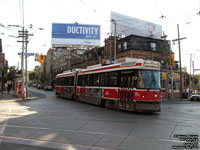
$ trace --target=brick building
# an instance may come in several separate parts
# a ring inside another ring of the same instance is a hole
[[[0,38],[0,91],[2,91],[4,87],[5,80],[5,76],[7,72],[8,67],[8,63],[6,59],[5,60],[5,55],[6,54],[2,53],[2,41]]]

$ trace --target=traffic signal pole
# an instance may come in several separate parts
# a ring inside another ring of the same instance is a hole
[[[26,29],[26,32],[24,33],[26,33],[24,37],[25,39],[25,98],[29,97],[28,96],[28,90],[27,86],[28,78],[27,80],[28,76],[27,72],[28,68],[27,59],[28,55],[27,51],[28,37],[28,32]]]
[[[171,99],[173,99],[173,71],[172,66],[170,67],[171,73]]]
[[[26,98],[25,97],[24,92],[24,25],[22,28],[22,53],[21,62],[21,66],[22,80],[22,99]]]

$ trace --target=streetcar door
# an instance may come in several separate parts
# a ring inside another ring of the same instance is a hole
[[[121,74],[120,87],[121,85],[120,90],[120,97],[119,95],[120,99],[119,102],[122,109],[131,109],[131,105],[133,101],[133,90],[132,90],[134,82],[133,78],[134,76],[132,69],[131,71],[121,71]]]
[[[125,71],[121,71],[120,89],[120,96],[119,96],[120,98],[119,102],[122,109],[133,109],[132,106],[133,108],[133,103],[134,93],[133,89],[135,84],[135,75],[134,70],[127,70]]]

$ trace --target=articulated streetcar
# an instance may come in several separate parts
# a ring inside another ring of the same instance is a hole
[[[134,59],[130,62],[126,62],[114,64],[113,65],[101,66],[93,68],[84,69],[76,71],[70,72],[65,72],[56,76],[56,87],[55,85],[56,95],[62,97],[70,99],[74,99],[80,101],[97,105],[103,105],[107,108],[118,109],[143,112],[145,111],[158,112],[161,110],[161,103],[160,70],[160,63],[155,61],[146,60],[138,59]]]

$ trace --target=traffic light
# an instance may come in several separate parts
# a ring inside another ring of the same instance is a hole
[[[171,67],[175,67],[175,65],[174,54],[170,54],[170,65]]]
[[[45,55],[40,54],[39,57],[39,63],[44,63],[45,61]]]

